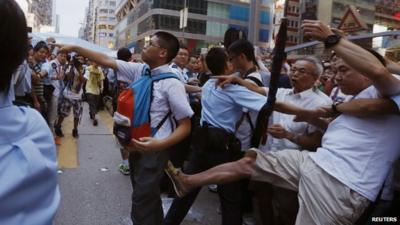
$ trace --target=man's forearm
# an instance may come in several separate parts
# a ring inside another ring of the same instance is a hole
[[[342,103],[336,106],[337,111],[355,116],[373,116],[389,114],[398,114],[399,110],[396,104],[392,100],[385,98],[381,98],[377,99],[357,99],[347,102]]]
[[[235,80],[239,85],[243,86],[252,91],[260,94],[266,96],[267,94],[267,90],[265,88],[261,87],[260,87],[254,83],[250,81],[244,79],[238,78],[239,79]]]
[[[108,56],[100,52],[93,51],[89,49],[84,48],[79,46],[73,46],[73,51],[74,51],[80,55],[81,55],[89,59],[90,60],[94,61],[99,64],[113,69],[117,69],[117,64],[115,60]]]
[[[171,135],[164,139],[163,142],[164,149],[168,148],[180,142],[181,141],[190,134],[191,126],[191,122],[190,118],[186,118],[179,121],[178,122],[178,126]]]
[[[377,58],[367,51],[359,46],[348,41],[349,40],[341,39],[339,43],[332,48],[339,57],[341,58],[349,65],[358,72],[372,80],[374,86],[378,89],[380,93],[386,96],[389,96],[400,93],[400,81],[393,77],[391,73],[385,68]]]
[[[303,109],[296,106],[281,102],[275,102],[274,110],[281,113],[293,115],[297,115],[301,113],[303,110]]]
[[[202,88],[201,90],[201,87],[196,86],[187,84],[183,85],[185,86],[185,91],[188,93],[196,93],[201,92]]]

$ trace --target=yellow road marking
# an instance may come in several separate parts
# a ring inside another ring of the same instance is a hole
[[[63,124],[62,129],[65,136],[61,139],[61,144],[58,148],[58,164],[59,168],[77,168],[78,166],[77,140],[76,139],[72,137],[73,121],[73,117],[71,114],[69,117],[65,118]]]
[[[113,132],[113,119],[108,112],[109,111],[103,110],[99,112],[98,111],[98,116],[99,116],[101,121],[102,121],[107,128],[107,129],[111,135]]]

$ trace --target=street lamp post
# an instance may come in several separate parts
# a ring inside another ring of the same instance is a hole
[[[260,0],[251,0],[250,3],[250,9],[249,28],[249,41],[253,43],[255,45],[257,45],[258,40],[259,26],[259,12],[258,14],[260,7]]]
[[[188,15],[188,13],[187,0],[184,0],[184,7],[180,12],[180,27],[178,28],[182,29],[182,37],[184,40],[185,29],[187,25]]]

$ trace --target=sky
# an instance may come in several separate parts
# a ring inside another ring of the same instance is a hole
[[[60,33],[66,35],[76,37],[78,36],[78,33],[85,16],[85,8],[89,5],[89,0],[56,0],[56,12],[60,17]]]

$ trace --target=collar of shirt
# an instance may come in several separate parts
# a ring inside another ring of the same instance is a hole
[[[314,87],[311,88],[306,90],[299,93],[294,93],[294,89],[291,90],[288,94],[288,95],[292,95],[298,97],[302,99],[307,97],[308,96],[309,96],[314,93],[315,89],[314,91]]]
[[[8,107],[12,105],[12,101],[14,100],[14,85],[10,84],[8,91],[4,91],[0,92],[0,109],[3,108]]]
[[[173,73],[172,69],[167,65],[169,64],[165,64],[163,65],[158,67],[151,70],[151,75],[155,76],[158,75],[168,73]]]

